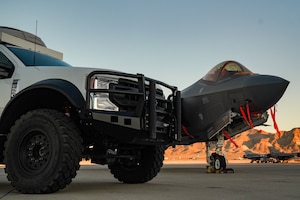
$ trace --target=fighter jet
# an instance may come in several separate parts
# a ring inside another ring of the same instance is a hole
[[[273,163],[288,163],[288,161],[292,159],[299,158],[300,154],[299,152],[295,153],[285,153],[280,151],[276,149],[272,146],[269,146],[269,151],[271,152],[267,156],[271,158]]]
[[[269,149],[270,153],[266,154],[257,154],[250,151],[249,149],[245,150],[245,153],[244,158],[250,159],[252,164],[254,162],[260,163],[258,162],[265,163],[269,162],[274,163],[288,163],[288,161],[292,159],[298,158],[300,157],[300,153],[299,152],[295,153],[287,153],[281,152],[277,150],[270,144]]]
[[[251,154],[246,154],[245,153],[244,158],[250,159],[251,160],[250,163],[256,162],[257,163],[265,163],[270,162],[270,158],[269,158],[268,154],[261,154],[249,153]]]
[[[277,152],[279,153],[274,153],[268,154],[268,157],[272,158],[272,162],[275,163],[288,163],[288,160],[290,160],[294,158],[296,158],[296,157],[298,153],[289,153]]]
[[[269,154],[261,154],[253,153],[246,145],[242,145],[242,149],[243,148],[245,153],[243,157],[245,159],[249,159],[251,160],[250,163],[255,163],[253,162],[260,163],[267,163],[271,161],[269,156],[267,155]]]
[[[181,95],[182,115],[182,143],[189,144],[196,142],[206,142],[207,146],[207,162],[213,167],[217,169],[222,169],[226,168],[226,163],[222,150],[224,139],[230,139],[237,134],[256,126],[262,125],[268,120],[268,110],[277,103],[284,93],[289,83],[289,81],[279,77],[268,75],[262,75],[254,73],[241,64],[235,61],[225,61],[215,66],[202,78],[187,88],[182,91]],[[211,146],[215,147],[217,151],[210,155]]]

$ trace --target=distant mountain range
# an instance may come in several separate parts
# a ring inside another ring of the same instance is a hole
[[[249,130],[242,133],[232,138],[237,143],[238,147],[236,148],[230,141],[226,140],[223,149],[226,153],[226,157],[231,160],[236,159],[241,159],[245,153],[245,151],[251,151],[254,153],[262,154],[266,154],[270,153],[270,148],[280,152],[289,153],[300,152],[300,128],[295,128],[289,131],[282,131],[280,138],[277,133],[260,132],[255,129]],[[205,149],[206,151],[205,143],[197,143],[190,145],[179,145],[174,148],[170,147],[165,152],[165,159],[168,160],[191,160],[189,159],[198,160],[205,160]]]

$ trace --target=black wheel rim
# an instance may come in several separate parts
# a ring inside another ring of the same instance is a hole
[[[45,133],[41,131],[31,131],[25,135],[21,144],[19,147],[20,149],[19,153],[19,157],[20,163],[25,173],[26,172],[30,174],[37,173],[38,173],[46,167],[49,160],[50,154],[50,143],[49,139]]]
[[[218,170],[221,169],[221,162],[219,158],[216,158],[214,166],[216,167],[214,168]]]
[[[120,162],[123,168],[127,169],[128,170],[133,170],[138,168],[139,167],[139,163],[137,157],[136,153],[137,155],[138,153],[136,152],[126,152],[130,154],[127,155],[132,155],[132,156],[128,158],[124,158],[120,160]]]

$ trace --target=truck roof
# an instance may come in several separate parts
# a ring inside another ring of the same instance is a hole
[[[45,54],[56,58],[62,60],[64,55],[60,52],[47,48],[44,42],[39,37],[27,32],[13,28],[0,26],[0,43],[8,44],[21,47],[27,49]]]
[[[39,37],[32,34],[28,32],[23,31],[16,29],[13,28],[0,26],[0,32],[6,33],[10,35],[33,43],[46,47],[45,43]]]

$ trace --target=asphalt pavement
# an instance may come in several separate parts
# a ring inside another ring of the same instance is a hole
[[[270,199],[275,200],[290,199],[300,199],[300,192],[299,188],[300,182],[300,164],[234,164],[229,166],[233,168],[235,173],[210,174],[206,172],[206,168],[205,164],[165,164],[158,176],[149,182],[144,184],[124,184],[117,181],[110,173],[106,166],[90,165],[86,165],[82,166],[73,182],[66,188],[56,193],[36,195],[22,194],[12,188],[6,178],[3,167],[0,168],[0,199],[9,200],[32,200],[69,199],[76,200],[87,199],[91,200],[95,199],[124,200],[166,200],[183,199],[185,200],[200,199],[208,200],[213,199],[236,200]]]

